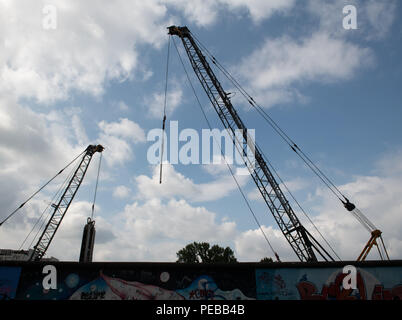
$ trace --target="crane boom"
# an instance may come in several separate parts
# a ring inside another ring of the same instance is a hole
[[[43,257],[55,235],[55,234],[79,188],[82,182],[92,158],[93,155],[97,152],[101,152],[105,149],[100,145],[89,145],[86,150],[80,162],[62,195],[56,204],[51,205],[54,209],[52,214],[43,232],[34,248],[32,253],[29,258],[30,261],[39,261]]]
[[[312,262],[317,261],[316,251],[324,260],[335,261],[330,255],[304,227],[299,220],[282,191],[279,185],[263,157],[262,153],[259,149],[253,142],[248,133],[246,127],[233,106],[228,95],[222,87],[202,52],[195,41],[187,27],[170,26],[168,34],[173,36],[177,36],[181,39],[193,69],[209,99],[223,124],[233,139],[236,145],[236,129],[242,133],[244,141],[252,148],[254,155],[254,159],[250,159],[248,155],[243,153],[243,158],[248,169],[266,204],[273,215],[276,222],[298,258],[302,261]]]

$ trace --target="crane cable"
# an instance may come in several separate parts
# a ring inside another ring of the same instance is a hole
[[[263,112],[262,115],[265,115],[265,119],[270,123],[273,128],[296,153],[299,148],[279,126],[254,100],[245,90],[238,82],[219,62],[209,51],[194,34],[190,33],[193,37],[206,53],[206,54],[217,67],[235,86],[252,106],[254,106],[259,113]],[[275,169],[262,151],[261,150],[262,155],[275,174],[279,179],[282,184],[305,216],[309,221],[320,236],[339,260],[342,260],[330,244],[319,230],[312,220],[305,211],[295,197],[281,178],[278,173]],[[328,182],[327,182],[314,170],[314,166],[326,179],[326,177],[318,167],[310,160],[311,165],[302,158],[306,163],[313,171],[335,195],[338,199],[344,203],[337,193],[329,186],[331,185],[343,196],[335,185],[327,178]]]
[[[340,201],[344,202],[341,198],[345,199],[345,201],[349,201],[342,193],[334,184],[315,164],[299,147],[280,127],[268,114],[247,92],[231,74],[224,67],[192,33],[192,35],[198,43],[205,51],[210,58],[213,64],[217,66],[217,67],[240,92],[246,99],[251,106],[255,108],[260,115],[269,123],[274,130],[305,163],[322,181],[334,194]]]
[[[98,165],[97,176],[95,188],[93,201],[91,215],[91,220],[93,220],[94,211],[95,207],[96,198],[97,194],[98,185],[100,173],[102,158],[102,153],[100,153],[100,156]]]
[[[76,168],[74,167],[61,185],[51,200],[48,205],[43,211],[41,215],[37,220],[35,224],[18,249],[21,250],[31,234],[35,229],[41,220],[42,222],[38,229],[29,246],[30,249],[38,236],[44,225],[51,213],[52,212],[48,210],[50,206],[52,206],[55,199],[60,195],[67,185],[68,181],[70,181],[75,172]],[[97,178],[95,188],[94,196],[93,200],[91,216],[91,221],[93,218],[95,205],[99,179],[102,157],[102,153],[100,153],[100,157],[98,167],[97,174]],[[48,211],[48,215],[43,219],[44,214]]]
[[[161,185],[162,181],[162,168],[163,164],[164,148],[165,127],[166,117],[167,100],[168,82],[169,62],[170,54],[170,48],[171,36],[169,36],[168,45],[167,56],[166,69],[165,82],[164,103],[162,130],[162,143],[161,150],[160,171],[160,177],[159,182]]]
[[[205,51],[213,63],[241,93],[251,106],[255,108],[258,112],[273,129],[285,142],[302,160],[312,171],[341,202],[348,211],[352,213],[355,218],[370,232],[377,229],[371,221],[353,204],[349,200],[336,186],[318,167],[300,148],[280,127],[268,114],[239,83],[213,55],[208,50],[194,34],[191,34],[197,42]]]
[[[271,170],[275,173],[276,176],[289,194],[293,200],[299,208],[304,215],[309,221],[316,231],[340,261],[341,259],[331,245],[322,234],[309,216],[298,201],[285,183],[279,175],[278,173],[271,163],[263,154],[264,157]]]
[[[20,245],[19,250],[21,250],[24,246],[26,242],[39,223],[42,221],[42,222],[38,229],[29,246],[29,248],[31,248],[40,231],[41,231],[44,225],[51,213],[51,211],[48,211],[49,207],[53,204],[55,199],[60,195],[62,191],[65,187],[72,176],[74,174],[75,168],[73,167],[71,171],[67,176],[51,200],[42,212],[42,213],[34,225],[31,230]],[[42,219],[44,216],[47,211],[47,216],[43,219]]]
[[[19,210],[29,201],[41,191],[58,176],[67,168],[73,163],[82,155],[87,151],[85,150],[77,156],[54,176],[41,187],[35,192],[17,208],[7,216],[4,220],[0,222],[0,227],[10,218]]]
[[[273,253],[276,258],[278,262],[281,262],[279,256],[273,247],[264,231],[253,210],[236,177],[232,169],[227,161],[220,144],[219,143],[214,135],[214,140],[220,147],[221,155],[225,162],[242,196],[245,201],[247,206],[264,237],[269,247]],[[188,81],[191,87],[201,111],[205,119],[210,130],[212,131],[212,127],[207,117],[204,109],[200,101],[186,69],[182,58],[176,44],[175,40],[173,38],[173,42],[177,52],[179,59],[184,70]]]
[[[217,67],[241,93],[251,106],[255,108],[258,112],[274,130],[302,160],[312,171],[341,202],[344,206],[360,223],[369,233],[371,233],[378,228],[353,204],[349,200],[336,186],[318,167],[299,147],[280,127],[256,101],[247,92],[238,82],[193,34],[193,36],[196,40],[203,48],[212,61]],[[381,243],[386,256],[389,257],[381,235],[380,237]],[[311,220],[299,205],[302,211],[311,222]],[[339,257],[330,246],[331,249],[335,254],[339,259]],[[316,230],[320,233],[314,224],[313,225]],[[325,242],[329,243],[323,238]],[[293,198],[292,194],[289,192]],[[382,257],[381,252],[380,255]]]

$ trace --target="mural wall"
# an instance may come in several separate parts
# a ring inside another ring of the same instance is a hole
[[[265,300],[352,300],[356,299],[369,300],[391,300],[402,299],[402,261],[386,265],[356,265],[356,289],[344,289],[343,281],[347,274],[343,273],[343,267],[339,265],[331,267],[326,264],[319,264],[312,267],[305,264],[239,264],[222,266],[206,265],[185,265],[173,263],[154,264],[140,263],[94,263],[90,264],[70,263],[14,263],[0,264],[0,300],[22,300],[146,300],[248,300],[252,299]],[[55,272],[51,272],[44,267],[51,265]]]
[[[268,300],[398,300],[402,299],[402,267],[368,267],[366,268],[356,268],[356,289],[345,289],[343,286],[343,281],[347,274],[343,272],[343,268],[300,268],[260,269],[256,270],[257,299]]]
[[[202,268],[179,268],[174,264],[159,267],[155,266],[139,265],[132,264],[128,265],[117,265],[109,264],[104,266],[88,265],[84,267],[78,263],[64,266],[55,263],[57,274],[57,289],[44,289],[43,280],[46,275],[42,273],[43,266],[38,268],[23,268],[21,274],[17,292],[15,299],[25,300],[60,299],[85,300],[219,300],[256,299],[256,293],[254,269],[237,268],[228,273],[221,269],[213,270],[206,270]]]

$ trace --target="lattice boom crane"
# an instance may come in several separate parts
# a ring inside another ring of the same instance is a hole
[[[242,132],[243,139],[253,152],[254,159],[250,159],[250,155],[243,154],[243,158],[248,169],[264,200],[282,232],[300,261],[312,262],[317,261],[317,254],[327,261],[335,261],[330,255],[308,231],[304,227],[299,220],[282,191],[279,185],[264,159],[263,154],[255,144],[247,133],[247,129],[231,102],[228,93],[225,92],[206,59],[187,27],[182,27],[172,26],[168,28],[170,35],[179,37],[183,44],[193,69],[209,99],[223,124],[233,139],[236,145],[236,132]],[[240,148],[244,148],[244,144]]]
[[[89,145],[85,151],[80,162],[62,195],[56,204],[51,205],[54,210],[46,226],[32,252],[29,258],[30,261],[39,261],[44,256],[60,225],[85,176],[89,165],[93,156],[96,152],[102,152],[105,148],[101,145]]]

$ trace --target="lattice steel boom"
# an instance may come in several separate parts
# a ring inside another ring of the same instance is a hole
[[[279,227],[300,261],[305,261],[312,262],[317,261],[316,252],[326,261],[335,261],[330,255],[304,227],[300,222],[282,191],[263,157],[262,153],[252,140],[247,132],[247,129],[234,108],[227,93],[223,89],[206,59],[187,27],[170,26],[169,28],[169,34],[173,36],[177,36],[181,39],[193,69],[209,99],[223,124],[231,136],[235,144],[238,143],[238,147],[243,150],[245,142],[253,151],[255,159],[251,159],[248,154],[242,153],[243,159],[266,204],[273,215]],[[242,132],[242,138],[243,142],[239,143],[235,137],[237,132]]]
[[[44,256],[60,225],[84,178],[93,155],[97,152],[101,152],[105,149],[100,145],[89,145],[86,150],[80,162],[67,186],[57,203],[52,205],[54,210],[43,232],[34,248],[29,260],[38,261]]]

